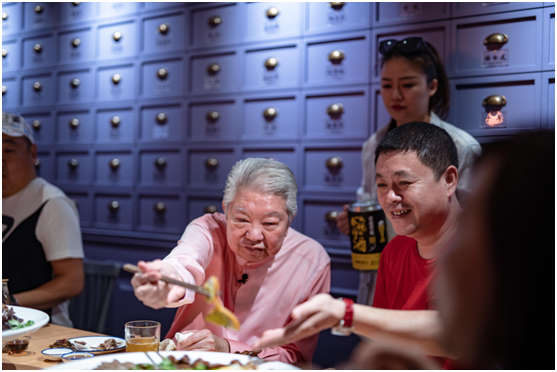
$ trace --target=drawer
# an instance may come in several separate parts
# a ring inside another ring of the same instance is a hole
[[[380,85],[375,85],[375,84],[371,86],[371,107],[372,111],[371,122],[372,120],[371,127],[372,131],[374,132],[390,122],[391,118],[386,108],[385,108],[381,94],[381,89]]]
[[[343,234],[337,227],[336,216],[343,211],[343,205],[346,203],[336,202],[312,201],[305,200],[304,203],[304,233],[308,236],[319,241],[322,245],[331,246],[350,247],[350,242],[349,237]]]
[[[58,117],[58,139],[59,143],[89,143],[93,142],[94,134],[93,119],[91,113],[88,111],[76,111],[74,112],[59,112]]]
[[[64,32],[59,34],[59,60],[61,64],[68,64],[88,62],[94,60],[95,56],[95,48],[94,33],[92,28],[84,28],[86,29],[75,30]],[[90,4],[88,3],[79,3],[82,4]]]
[[[298,136],[298,124],[300,117],[300,107],[298,97],[295,93],[288,96],[277,96],[266,98],[250,98],[244,99],[244,126],[242,135],[242,139],[253,140],[296,139]]]
[[[22,30],[22,8],[25,3],[17,2],[15,3],[8,3],[2,4],[2,35],[8,35],[18,33]]]
[[[20,69],[21,57],[19,44],[18,40],[9,40],[7,41],[2,41],[2,71],[5,72],[16,71]]]
[[[97,130],[97,142],[102,143],[131,143],[134,139],[134,128],[136,122],[134,112],[129,108],[125,109],[109,110],[100,110],[97,114],[96,126]]]
[[[130,64],[131,65],[125,65],[113,67],[113,66],[101,68],[98,69],[97,74],[97,84],[98,100],[106,100],[110,101],[119,100],[127,100],[135,98],[136,86],[136,78],[134,66]]]
[[[90,197],[89,197],[87,193],[69,192],[65,192],[66,196],[67,196],[72,200],[76,207],[79,215],[80,225],[82,227],[87,227],[91,225],[92,221],[92,212],[93,214],[92,205],[92,201]]]
[[[541,74],[537,73],[483,78],[474,78],[462,80],[454,80],[450,82],[452,102],[450,116],[453,124],[465,130],[474,136],[484,136],[513,135],[523,131],[539,130],[540,126],[541,98]],[[490,103],[500,103],[487,98],[495,95],[502,96],[505,100],[504,105],[495,106],[489,106]],[[484,108],[483,101],[487,101]]]
[[[240,42],[240,9],[237,3],[218,6],[207,8],[200,8],[192,9],[190,18],[193,25],[192,43],[193,47],[210,47],[236,44]]]
[[[219,101],[190,103],[189,108],[189,137],[193,140],[208,140],[212,141],[233,140],[237,140],[239,131],[238,127],[240,122],[239,115],[239,109],[238,105],[234,99]]]
[[[484,14],[497,13],[541,7],[543,6],[543,2],[456,2],[451,4],[452,9],[451,12],[453,18],[468,16],[475,16]]]
[[[173,7],[182,7],[188,3],[163,2],[142,2],[144,3],[139,3],[142,5],[141,10],[144,11],[154,11],[162,9],[165,9]]]
[[[452,72],[454,76],[487,75],[537,71],[541,71],[542,59],[542,9],[454,20],[451,22],[452,32]]]
[[[133,156],[131,152],[127,151],[128,152],[116,152],[110,153],[100,152],[96,154],[95,168],[96,170],[96,184],[100,185],[121,186],[132,186],[134,181],[133,174],[133,170],[134,166],[133,161]]]
[[[273,47],[268,46],[245,50],[244,67],[244,81],[243,85],[246,90],[273,89],[284,88],[297,88],[300,83],[301,59],[299,43],[284,45]]]
[[[304,137],[313,139],[336,138],[355,138],[366,139],[369,135],[369,108],[368,104],[369,100],[367,87],[359,90],[342,92],[327,92],[328,94],[319,91],[309,92],[305,93]]]
[[[360,275],[360,271],[353,269],[350,255],[345,259],[331,259],[331,293],[334,293],[335,289],[343,292],[338,295],[346,295],[347,292],[352,291],[357,292],[359,288]]]
[[[544,19],[543,24],[543,51],[542,70],[555,70],[555,6],[550,8],[545,8],[543,15]]]
[[[348,30],[371,28],[371,3],[363,2],[355,2],[337,3],[332,6],[331,3],[319,2],[310,2],[305,4],[307,13],[307,22],[305,28],[305,34],[327,33],[331,33]]]
[[[542,74],[542,129],[546,129],[555,130],[555,71],[551,72],[547,72]]]
[[[186,36],[186,26],[185,13],[181,13],[151,18],[147,18],[143,20],[143,49],[144,53],[156,53],[174,51],[181,51],[185,49],[187,37]]]
[[[58,24],[59,10],[59,3],[51,2],[31,2],[29,3],[24,3],[24,30],[29,31],[56,26]]]
[[[239,59],[239,55],[233,51],[220,54],[192,56],[190,59],[190,91],[193,93],[209,93],[232,92],[236,92],[240,90],[240,74],[237,72],[241,70]]]
[[[184,209],[179,196],[153,196],[141,195],[139,198],[139,222],[138,229],[144,231],[150,231],[160,233],[182,233],[185,227],[184,222]]]
[[[58,80],[59,100],[60,104],[67,104],[91,102],[94,102],[94,92],[95,86],[93,73],[90,68],[86,70],[72,71],[59,73]]]
[[[39,146],[47,144],[51,144],[55,141],[56,125],[55,119],[53,117],[50,113],[32,113],[30,114],[25,114],[25,120],[31,125],[33,132],[33,136],[35,143]]]
[[[347,34],[340,38],[337,36],[334,40],[328,39],[329,40],[316,39],[306,42],[306,60],[304,85],[331,85],[344,84],[369,83],[369,54],[368,52],[370,48],[369,33],[360,34]]]
[[[96,14],[96,8],[97,4],[92,2],[63,2],[59,3],[60,21],[61,24],[73,24],[88,21],[94,18]]]
[[[23,77],[22,81],[23,93],[23,102],[24,106],[41,106],[54,104],[55,99],[55,78],[49,74],[42,74],[39,75]]]
[[[188,223],[197,218],[202,216],[207,213],[213,213],[217,212],[224,213],[222,207],[222,198],[195,197],[190,197],[188,201],[188,209],[187,223]]]
[[[360,186],[362,177],[361,152],[361,147],[349,148],[332,148],[328,148],[306,149],[304,158],[305,166],[305,188],[310,189],[329,191],[333,190],[344,191],[355,191]]]
[[[185,70],[184,65],[184,60],[180,59],[150,62],[142,64],[142,96],[146,98],[162,97],[169,96],[180,96],[184,94],[184,88],[185,84],[184,75]]]
[[[19,81],[15,76],[11,78],[2,78],[2,108],[11,107],[15,108],[19,106],[19,98],[20,92]]]
[[[182,170],[185,168],[182,159],[181,153],[178,150],[174,151],[163,151],[151,152],[145,151],[140,153],[140,184],[143,186],[165,186],[180,187],[182,183]]]
[[[58,182],[66,184],[85,185],[90,185],[92,178],[92,163],[88,153],[86,152],[81,152],[77,153],[58,153],[56,161],[56,178]]]
[[[95,207],[95,213],[94,226],[100,228],[130,230],[132,229],[133,213],[133,205],[132,198],[128,195],[121,195],[117,194],[111,195],[97,194],[94,201]]]
[[[378,2],[374,4],[374,19],[373,23],[374,27],[389,25],[398,25],[443,19],[450,17],[450,3],[438,2]]]
[[[263,3],[245,3],[245,12],[246,18],[244,22],[244,31],[243,36],[244,42],[251,41],[259,41],[301,36],[302,26],[302,14],[303,4],[295,2],[287,3],[281,3],[265,2]]]
[[[181,141],[183,137],[182,130],[184,123],[184,117],[182,107],[178,105],[173,106],[143,107],[141,115],[142,119],[141,130],[141,140],[144,141],[154,142],[165,141]]]
[[[100,18],[104,18],[115,17],[125,15],[129,15],[133,14],[137,12],[139,3],[131,2],[99,2],[100,8],[100,15],[99,13]]]
[[[54,161],[48,152],[37,152],[37,160],[35,164],[35,168],[37,176],[41,177],[50,182],[54,182],[54,177],[55,173],[54,166]]]
[[[25,39],[23,41],[23,66],[25,69],[49,67],[54,64],[56,53],[54,39],[51,34]]]
[[[283,149],[269,148],[262,149],[256,148],[244,148],[243,153],[243,159],[252,158],[271,158],[279,161],[285,164],[292,171],[296,178],[299,174],[298,159],[298,155],[295,148],[281,148]]]
[[[239,160],[232,150],[228,150],[200,151],[190,150],[189,157],[189,181],[190,187],[213,188],[224,189],[228,175],[236,161]]]
[[[421,37],[426,41],[433,45],[447,69],[448,69],[447,63],[450,51],[449,41],[450,42],[449,32],[450,28],[450,22],[432,22],[425,25],[416,25],[382,28],[372,30],[372,62],[372,66],[376,66],[372,70],[372,82],[380,82],[380,61],[382,56],[378,51],[378,47],[382,41],[390,39],[402,40],[409,37]]]
[[[98,38],[98,43],[99,59],[111,59],[129,57],[136,55],[136,41],[137,33],[135,21],[127,21],[119,23],[107,25],[99,27]],[[105,5],[110,3],[101,3]],[[129,4],[136,4],[134,3],[126,3]]]

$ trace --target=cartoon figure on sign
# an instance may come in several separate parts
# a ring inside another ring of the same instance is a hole
[[[485,121],[487,125],[492,126],[500,124],[503,122],[503,116],[501,112],[499,111],[490,111],[487,115],[486,119]]]

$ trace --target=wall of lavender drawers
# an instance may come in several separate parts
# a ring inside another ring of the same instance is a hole
[[[334,212],[353,199],[361,178],[360,145],[389,118],[382,103],[377,68],[377,44],[384,39],[422,36],[440,51],[451,81],[451,109],[448,121],[468,131],[482,143],[523,132],[555,127],[555,46],[554,3],[524,3],[346,3],[68,3],[2,3],[2,110],[22,113],[33,125],[39,150],[38,174],[60,187],[78,203],[87,257],[125,263],[164,257],[175,244],[188,222],[208,211],[219,211],[226,174],[237,160],[248,157],[272,157],[287,163],[295,173],[299,186],[299,213],[292,226],[323,243],[332,258],[332,291],[334,295],[356,297],[359,274],[351,269],[349,242],[335,227]],[[172,309],[156,313],[137,304],[126,274],[121,274],[111,308],[131,310],[113,313],[106,331],[117,336],[124,321],[143,317],[162,317],[167,328],[173,315]],[[505,96],[504,123],[492,127],[485,125],[486,109],[481,103],[490,95]],[[507,35],[507,43],[489,51],[483,40],[495,32]]]

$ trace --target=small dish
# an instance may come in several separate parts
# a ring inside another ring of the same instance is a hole
[[[9,341],[6,343],[6,347],[9,351],[8,352],[9,355],[24,355],[26,354],[25,350],[28,348],[29,344],[29,340],[16,339]]]
[[[69,352],[71,353],[63,354],[61,357],[64,362],[71,362],[91,358],[95,356],[94,354],[86,352]]]
[[[45,358],[46,360],[53,361],[61,361],[61,359],[62,355],[67,354],[73,352],[73,350],[68,348],[50,348],[48,349],[42,350],[41,353]]]

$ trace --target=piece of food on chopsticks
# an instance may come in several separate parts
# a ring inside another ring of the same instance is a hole
[[[188,356],[178,359],[170,355],[168,358],[163,358],[162,362],[159,365],[155,366],[151,364],[134,364],[129,362],[123,363],[115,361],[109,363],[104,362],[95,370],[153,370],[157,369],[164,370],[253,370],[257,369],[253,363],[249,362],[243,366],[239,361],[234,360],[229,364],[212,364],[201,359],[196,359],[195,361],[191,362]]]
[[[211,303],[215,306],[206,317],[206,320],[215,324],[220,325],[233,330],[240,330],[240,322],[234,314],[224,306],[218,296],[219,290],[219,284],[218,280],[215,276],[211,276],[202,287],[210,294],[207,300],[210,304]]]
[[[12,307],[9,307],[3,304],[2,305],[2,331],[6,330],[10,330],[19,329],[31,326],[35,324],[35,322],[29,319],[26,323],[22,318],[15,316],[15,312]]]

